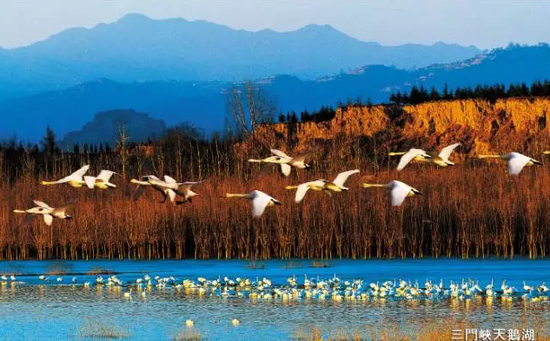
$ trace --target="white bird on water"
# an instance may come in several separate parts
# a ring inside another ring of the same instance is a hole
[[[363,183],[363,188],[369,188],[376,187],[390,189],[391,203],[392,206],[399,206],[403,203],[406,198],[422,194],[420,191],[398,180],[394,180],[386,184],[371,184]]]
[[[269,195],[261,191],[255,190],[246,194],[242,194],[226,193],[226,198],[243,198],[251,200],[252,206],[252,213],[254,217],[260,217],[268,206],[282,205],[282,203]]]
[[[259,163],[264,163],[279,164],[281,168],[281,172],[286,176],[290,175],[292,167],[299,169],[305,169],[310,167],[305,161],[305,156],[291,157],[286,154],[280,150],[276,149],[269,149],[273,155],[269,157],[261,159],[249,159],[248,162]]]
[[[351,175],[361,172],[357,169],[354,170],[347,171],[338,174],[335,179],[331,182],[324,179],[317,180],[308,182],[295,186],[288,186],[284,188],[289,189],[297,189],[295,198],[295,202],[300,203],[303,199],[306,193],[311,189],[317,191],[323,191],[330,195],[330,191],[337,192],[347,191],[350,189],[344,186],[344,184]]]
[[[63,206],[56,208],[51,207],[47,204],[41,201],[34,200],[35,207],[25,210],[13,210],[14,213],[24,214],[39,215],[43,215],[45,223],[49,226],[51,226],[54,218],[66,220],[73,219],[73,217],[67,214],[66,211],[72,204],[67,204]]]
[[[65,183],[72,187],[77,188],[83,187],[82,186],[86,183],[83,179],[84,174],[87,172],[90,166],[89,165],[85,165],[75,172],[71,174],[68,176],[56,181],[41,181],[40,184],[45,185],[50,185],[65,184]]]
[[[517,152],[511,152],[506,154],[500,155],[480,155],[477,157],[481,159],[492,158],[496,158],[506,160],[508,165],[508,173],[511,175],[519,175],[525,166],[544,165],[539,161]]]

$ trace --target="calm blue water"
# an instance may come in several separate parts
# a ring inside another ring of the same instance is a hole
[[[203,277],[214,279],[220,276],[257,278],[268,277],[276,284],[284,284],[288,277],[295,275],[302,281],[304,276],[330,278],[336,275],[343,279],[363,279],[369,282],[403,279],[424,283],[428,278],[438,282],[443,279],[447,286],[450,280],[459,281],[470,278],[480,281],[483,287],[494,279],[496,288],[505,278],[509,284],[521,288],[524,281],[532,285],[550,281],[550,260],[508,260],[372,260],[368,261],[336,260],[319,262],[327,267],[313,267],[312,261],[257,261],[254,266],[246,261],[85,261],[32,261],[0,262],[0,274],[16,274],[18,284],[0,286],[0,339],[59,340],[80,338],[79,333],[88,319],[116,326],[130,333],[131,340],[171,340],[181,331],[186,331],[185,320],[192,319],[195,323],[193,329],[210,340],[288,340],[296,331],[316,327],[322,330],[360,330],[373,327],[379,323],[388,326],[393,324],[404,330],[414,330],[420,321],[466,320],[469,327],[511,328],[523,318],[529,323],[550,320],[550,304],[546,302],[524,302],[520,299],[510,302],[495,301],[491,306],[480,299],[464,302],[418,300],[412,301],[323,302],[302,300],[297,302],[257,301],[247,298],[195,297],[170,288],[150,290],[145,298],[136,296],[131,302],[124,298],[120,290],[81,286],[86,281],[95,282],[96,275],[85,275],[89,272],[101,270],[116,273],[118,278],[130,283],[145,275],[173,276],[178,279]],[[57,276],[51,276],[52,283],[44,285],[37,276],[51,273],[62,273],[63,282],[57,282]],[[234,317],[242,321],[237,327],[230,324]],[[76,285],[71,285],[71,277],[76,277]]]

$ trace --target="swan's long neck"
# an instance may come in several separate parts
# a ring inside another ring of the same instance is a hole
[[[290,190],[294,189],[298,189],[299,186],[293,185],[288,185],[290,186],[286,186],[285,189]]]
[[[21,210],[15,209],[14,208],[13,213],[17,213],[21,214],[28,213],[24,210]]]
[[[50,181],[41,181],[40,184],[43,185],[56,185],[57,183],[58,182]]]
[[[226,197],[229,198],[247,198],[250,196],[247,194],[240,194],[230,193],[226,193]]]
[[[365,188],[382,188],[387,186],[384,184],[372,184],[364,183],[361,185]]]
[[[544,150],[543,155],[550,155],[550,151],[545,151]]]
[[[260,159],[249,159],[248,162],[255,163],[261,163],[264,161]]]
[[[390,152],[389,151],[388,156],[400,156],[405,154],[405,152]]]
[[[503,156],[501,155],[497,155],[491,154],[493,155],[478,155],[479,160],[480,159],[493,158],[503,158]]]

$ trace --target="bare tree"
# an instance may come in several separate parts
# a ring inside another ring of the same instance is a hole
[[[252,82],[247,82],[242,85],[234,85],[228,95],[228,108],[232,125],[238,135],[248,136],[253,133],[259,124],[264,123],[272,122],[276,112],[276,107],[273,100],[269,99],[264,90]]]
[[[126,177],[126,171],[128,160],[128,150],[127,148],[129,137],[125,124],[121,124],[119,128],[118,135],[118,139],[116,143],[117,147],[118,150],[121,157],[122,169],[122,175],[125,179]]]

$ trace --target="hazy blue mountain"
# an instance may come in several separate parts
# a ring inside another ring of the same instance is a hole
[[[85,143],[92,144],[108,143],[111,147],[115,147],[119,135],[120,129],[125,128],[127,134],[130,138],[130,142],[141,142],[145,141],[149,138],[154,138],[160,136],[166,128],[165,124],[162,120],[151,118],[149,114],[136,112],[133,110],[113,110],[98,113],[94,116],[93,121],[85,124],[80,130],[68,133],[62,140],[61,145],[64,149],[70,148],[76,144],[81,145]]]
[[[407,69],[467,59],[478,54],[480,50],[473,46],[465,47],[457,45],[439,43],[429,46],[414,44],[395,46],[383,46],[377,43],[357,40],[327,25],[309,25],[291,32],[277,32],[269,30],[254,32],[232,29],[228,27],[204,21],[188,21],[184,19],[153,20],[142,15],[130,14],[111,24],[100,24],[91,29],[79,28],[68,29],[43,41],[24,47],[0,51],[0,99],[47,90],[62,89],[99,78],[106,78],[121,82],[141,81],[237,81],[259,78],[277,74],[287,74],[306,79],[311,79],[366,65],[377,64]]]
[[[222,129],[226,116],[227,91],[232,84],[220,82],[146,82],[122,83],[102,79],[63,90],[43,93],[38,95],[0,101],[0,114],[4,119],[0,129],[0,136],[10,136],[15,134],[26,139],[38,140],[43,134],[47,125],[51,126],[60,137],[83,126],[87,122],[92,120],[96,112],[124,108],[130,108],[140,112],[147,112],[153,117],[165,121],[167,125],[188,121],[208,132]],[[305,80],[292,76],[277,76],[260,79],[255,81],[277,105],[278,110],[285,112],[317,109],[323,105],[332,105],[361,97],[364,101],[370,98],[373,103],[387,101],[390,94],[398,90],[408,91],[413,85],[442,88],[446,82],[450,88],[500,83],[505,84],[524,82],[529,84],[534,81],[550,79],[550,48],[546,45],[525,47],[513,47],[493,51],[462,62],[436,65],[416,70],[404,70],[380,65],[361,67],[350,72],[312,80]]]

